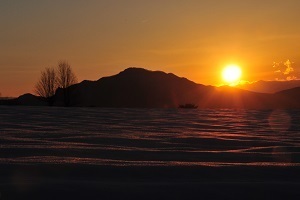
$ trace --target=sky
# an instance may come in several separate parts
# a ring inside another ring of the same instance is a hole
[[[18,96],[24,93],[33,92],[35,83],[39,80],[40,72],[46,67],[55,67],[60,60],[68,60],[77,75],[79,81],[86,80],[97,80],[102,77],[113,75],[129,67],[140,67],[152,70],[159,70],[185,77],[195,82],[207,85],[222,85],[221,72],[227,64],[237,64],[242,68],[244,81],[271,80],[283,80],[298,79],[300,68],[300,0],[183,0],[20,0],[0,0],[0,93],[4,96]]]

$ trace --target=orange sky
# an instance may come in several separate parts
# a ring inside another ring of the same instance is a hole
[[[159,1],[151,0],[67,0],[63,1],[55,0],[38,1],[34,0],[2,0],[0,4],[0,24],[1,30],[0,43],[0,91],[3,96],[15,96],[32,91],[42,69],[49,66],[55,66],[60,59],[69,60],[80,81],[84,79],[95,80],[103,76],[113,75],[128,67],[141,67],[153,70],[161,70],[183,76],[198,83],[209,85],[217,85],[222,84],[221,75],[222,68],[226,65],[232,63],[239,64],[243,69],[243,79],[247,81],[283,79],[290,77],[296,78],[300,77],[298,72],[300,60],[300,0],[225,0],[165,0]],[[283,74],[287,66],[283,62],[291,60],[290,66],[295,70],[290,74]],[[279,63],[274,69],[273,62]],[[282,73],[277,72],[279,67]]]

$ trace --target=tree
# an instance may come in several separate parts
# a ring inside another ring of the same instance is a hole
[[[60,61],[58,64],[57,75],[57,86],[62,89],[63,89],[64,102],[65,106],[69,106],[70,102],[70,91],[69,87],[72,85],[77,83],[77,78],[68,62],[64,61]]]
[[[57,88],[61,88],[63,92],[63,99],[65,106],[69,106],[70,102],[70,94],[69,87],[74,84],[77,83],[77,79],[69,64],[65,61],[60,61],[58,64],[57,71],[53,68],[45,68],[45,70],[41,72],[41,76],[35,87],[35,93],[40,96],[47,100],[50,106],[54,104],[54,99]]]
[[[35,93],[44,98],[47,100],[50,106],[53,104],[55,92],[57,88],[57,84],[56,73],[54,68],[45,68],[45,70],[41,72],[41,76],[35,87]]]

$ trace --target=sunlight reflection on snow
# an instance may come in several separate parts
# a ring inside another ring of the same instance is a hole
[[[291,117],[286,111],[282,110],[274,110],[270,115],[268,121],[269,119],[269,124],[272,130],[276,133],[280,134],[285,133],[290,129],[291,125]],[[272,153],[272,155],[274,159],[276,162],[291,163],[292,161],[291,155],[290,154],[286,148],[284,147],[278,146],[280,147],[274,147]]]
[[[275,110],[270,114],[269,119],[269,124],[273,131],[281,133],[286,131],[290,128],[291,124],[291,118],[289,114],[283,110]]]
[[[192,110],[162,109],[139,109],[65,108],[1,107],[0,118],[0,163],[25,164],[78,164],[120,166],[125,166],[188,165],[231,166],[238,165],[289,166],[300,165],[300,123],[300,110],[287,111],[279,110],[232,110],[228,109],[218,110]]]

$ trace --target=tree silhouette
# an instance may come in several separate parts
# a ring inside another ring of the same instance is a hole
[[[57,88],[57,84],[56,73],[54,68],[45,68],[45,70],[41,72],[41,76],[39,80],[35,86],[35,93],[44,98],[47,100],[50,106],[53,104],[55,92]]]
[[[57,88],[61,88],[63,92],[64,104],[65,106],[69,106],[70,102],[69,89],[70,86],[76,83],[77,83],[77,79],[68,62],[64,61],[59,61],[56,71],[54,68],[45,68],[45,70],[41,72],[41,76],[39,80],[35,86],[35,93],[40,96],[47,100],[50,106],[54,104],[54,99]]]
[[[64,102],[65,106],[69,106],[70,102],[70,92],[69,87],[74,84],[77,83],[77,78],[68,62],[64,61],[60,61],[58,64],[57,75],[57,84],[59,88],[63,89]]]

